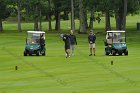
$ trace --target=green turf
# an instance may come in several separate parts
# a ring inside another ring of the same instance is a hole
[[[127,24],[128,25],[127,38],[127,43],[129,52],[129,56],[104,56],[104,45],[103,40],[105,36],[105,33],[101,33],[97,34],[97,43],[96,41],[97,52],[95,58],[94,56],[90,57],[88,56],[89,52],[87,39],[87,35],[77,35],[78,44],[76,47],[75,56],[70,58],[65,58],[64,47],[64,42],[60,38],[58,33],[46,33],[46,41],[47,55],[44,57],[40,56],[40,57],[33,56],[23,57],[23,53],[25,45],[25,32],[20,33],[16,33],[16,24],[4,24],[5,32],[0,33],[0,39],[1,37],[0,44],[0,93],[139,93],[140,91],[140,46],[140,33],[134,29],[136,24],[136,20],[137,16],[134,17],[130,17]],[[95,26],[96,32],[97,32],[104,27],[103,23],[99,26],[96,22]],[[31,30],[31,23],[29,24],[23,24],[24,30]],[[66,27],[70,23],[66,21],[67,25],[63,20],[63,29],[67,32]],[[18,66],[18,71],[15,70],[15,66]],[[109,64],[113,60],[114,65]],[[132,19],[135,18],[135,21]],[[43,28],[44,30],[47,28]],[[47,23],[42,23],[45,24]]]

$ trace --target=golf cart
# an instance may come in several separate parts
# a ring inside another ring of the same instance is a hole
[[[116,55],[116,54],[120,55],[125,54],[123,55],[128,55],[128,52],[126,44],[126,32],[124,31],[107,31],[105,43],[105,55],[110,55],[108,54]]]
[[[45,56],[45,50],[46,52],[45,45],[45,32],[39,31],[27,31],[26,44],[26,46],[24,52],[24,56],[31,55],[29,56],[34,55],[39,56],[41,54],[43,56]]]

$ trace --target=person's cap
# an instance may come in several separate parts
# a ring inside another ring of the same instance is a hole
[[[93,32],[93,30],[90,30],[90,32]]]

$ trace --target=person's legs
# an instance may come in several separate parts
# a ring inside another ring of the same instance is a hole
[[[93,45],[93,51],[95,57],[96,48],[95,50],[95,42]]]
[[[67,48],[66,50],[65,48],[66,58],[68,55]]]
[[[70,58],[70,49],[66,50],[68,51],[68,54]]]
[[[65,45],[66,58],[69,57],[70,57],[70,45]]]
[[[88,56],[92,56],[92,48],[90,48],[90,55]]]
[[[92,54],[93,44],[89,44],[90,51],[90,55],[88,56],[92,56]]]
[[[70,49],[66,49],[66,52],[67,56],[65,57],[70,57]]]
[[[44,48],[44,45],[41,45],[41,50],[45,49]]]
[[[65,48],[66,58],[68,56],[67,47],[65,44]]]
[[[94,47],[93,49],[94,57],[95,55],[96,49]]]
[[[73,56],[74,54],[75,45],[71,45],[72,53]]]

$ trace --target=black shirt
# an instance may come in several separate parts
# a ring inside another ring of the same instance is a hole
[[[94,35],[90,35],[88,36],[88,40],[90,44],[94,44],[96,39],[95,33]]]
[[[45,40],[42,38],[40,38],[40,45],[45,45]]]
[[[76,45],[74,44],[78,45],[77,44],[76,36],[75,35],[71,35],[70,33],[70,41],[71,45]]]
[[[64,34],[66,35],[63,36],[63,40],[65,43],[65,48],[70,48],[70,39],[69,35]]]

